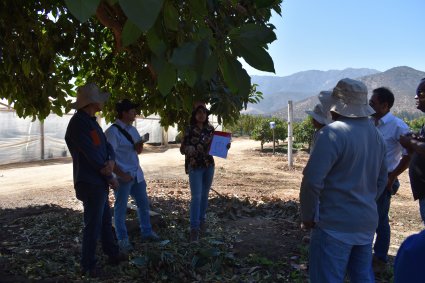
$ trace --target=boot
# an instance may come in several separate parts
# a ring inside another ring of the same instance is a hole
[[[190,241],[191,243],[196,242],[198,242],[199,238],[199,229],[196,229],[192,228],[190,232]]]

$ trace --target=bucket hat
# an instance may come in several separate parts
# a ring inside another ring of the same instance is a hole
[[[373,109],[369,104],[367,95],[368,93],[367,88],[364,83],[352,79],[346,78],[339,81],[335,87],[332,92],[331,98],[332,98],[330,110],[343,116],[347,117],[358,118],[363,117],[367,117],[376,112]]]
[[[106,102],[110,95],[109,93],[105,92],[101,92],[101,91],[98,86],[94,83],[88,83],[83,86],[78,87],[77,92],[77,97],[76,102],[72,103],[71,107],[78,110],[92,103],[100,103],[102,104]]]

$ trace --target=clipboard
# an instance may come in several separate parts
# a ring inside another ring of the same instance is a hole
[[[228,150],[227,146],[231,141],[231,133],[219,131],[215,131],[213,137],[210,147],[209,152],[210,155],[216,156],[222,158],[227,158]]]

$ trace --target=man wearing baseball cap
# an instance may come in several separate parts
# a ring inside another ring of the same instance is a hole
[[[114,192],[115,197],[114,212],[115,231],[121,252],[128,253],[134,249],[129,239],[125,222],[126,218],[128,198],[131,195],[136,202],[140,228],[143,241],[157,241],[161,238],[152,230],[149,211],[149,201],[146,188],[147,186],[142,169],[140,165],[138,155],[143,151],[143,143],[140,135],[137,129],[132,124],[135,120],[139,104],[134,103],[127,99],[123,99],[116,104],[117,118],[113,125],[108,128],[105,133],[108,141],[116,153],[116,164],[114,171],[118,178],[119,186]]]

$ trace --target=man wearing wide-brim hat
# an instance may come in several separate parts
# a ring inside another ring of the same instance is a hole
[[[385,158],[385,143],[382,137],[368,117],[375,111],[368,105],[367,88],[362,82],[350,79],[341,79],[332,92],[330,110],[334,122],[322,128],[319,133],[309,160],[304,170],[300,194],[301,216],[304,227],[312,229],[309,257],[309,273],[311,282],[344,282],[345,274],[349,275],[351,282],[373,282],[373,276],[371,272],[372,250],[372,243],[378,220],[376,200],[384,190],[387,182],[387,170]]]
[[[126,259],[120,253],[112,232],[112,225],[108,199],[109,186],[116,187],[118,183],[112,174],[114,166],[115,154],[96,120],[95,114],[102,110],[104,104],[110,95],[101,91],[95,83],[89,83],[78,88],[76,102],[72,105],[77,111],[70,120],[65,135],[65,139],[73,160],[73,179],[77,198],[83,202],[84,212],[84,223],[82,247],[81,270],[83,275],[94,277],[100,276],[101,271],[96,265],[96,259],[95,254],[97,241],[100,236],[104,253],[109,256],[109,263],[114,264]]]

